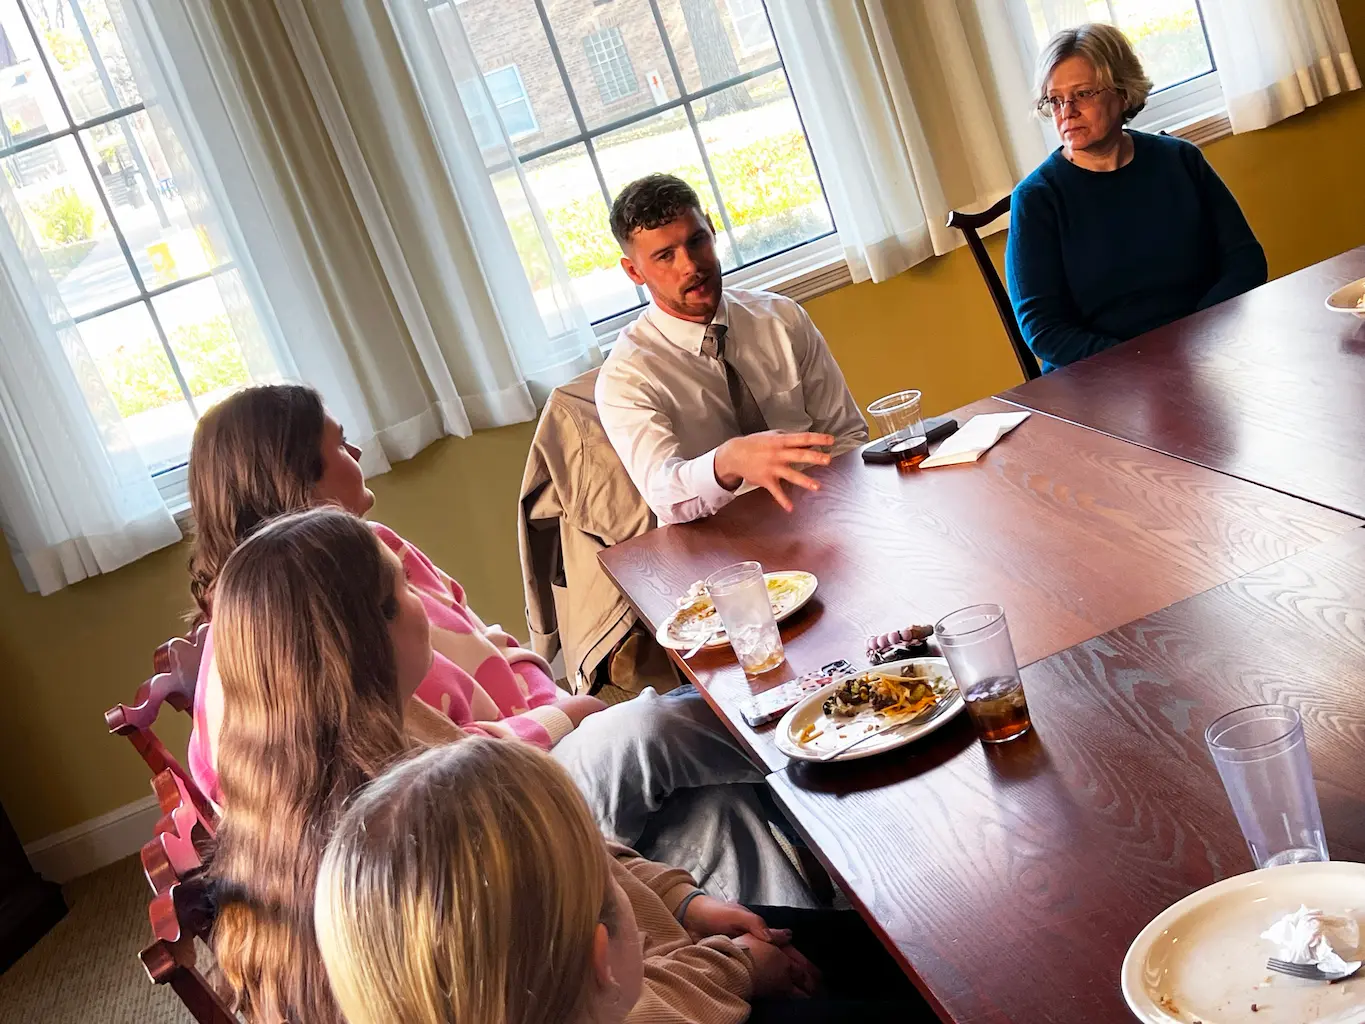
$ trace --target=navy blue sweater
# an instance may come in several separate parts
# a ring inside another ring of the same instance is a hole
[[[1135,151],[1129,164],[1109,173],[1077,168],[1057,150],[1014,189],[1007,252],[1007,285],[1023,335],[1046,371],[1075,361],[1265,283],[1267,275],[1266,259],[1237,202],[1196,146],[1176,138],[1129,131]]]

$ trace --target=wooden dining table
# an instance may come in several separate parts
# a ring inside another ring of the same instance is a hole
[[[1227,711],[1255,703],[1288,703],[1302,713],[1331,856],[1365,862],[1365,687],[1365,531],[1354,530],[1057,653],[1021,671],[1034,728],[1021,739],[991,748],[979,743],[965,715],[912,746],[874,759],[839,765],[794,764],[768,780],[781,804],[830,872],[945,1021],[1089,1024],[1130,1020],[1118,983],[1124,954],[1135,936],[1157,913],[1198,888],[1254,867],[1202,737],[1207,725]],[[1274,984],[1246,1000],[1273,1003]],[[1192,1005],[1183,1019],[1218,1019]]]
[[[645,623],[656,629],[692,583],[730,562],[755,558],[769,569],[805,569],[819,576],[816,598],[782,626],[787,663],[757,680],[744,677],[727,648],[676,661],[750,753],[769,769],[768,787],[810,847],[943,1021],[1084,1024],[1130,1019],[1119,984],[1124,954],[1143,926],[1182,896],[1254,866],[1202,737],[1207,724],[1229,710],[1255,703],[1289,703],[1302,714],[1332,856],[1365,861],[1365,690],[1358,681],[1365,644],[1365,321],[1323,309],[1324,296],[1365,273],[1363,247],[957,412],[955,418],[1026,408],[1034,413],[972,465],[929,470],[867,465],[853,452],[818,473],[820,492],[799,494],[789,515],[761,491],[744,495],[707,520],[660,529],[601,553],[603,565]],[[957,607],[986,600],[1005,606],[1033,721],[1031,732],[1003,746],[983,746],[965,714],[907,746],[866,760],[828,765],[789,760],[774,746],[773,727],[750,729],[737,710],[749,695],[842,657],[862,666],[868,635],[935,621]]]
[[[676,661],[758,762],[776,771],[788,762],[773,742],[774,725],[751,729],[737,711],[737,703],[752,694],[841,658],[863,666],[869,635],[935,621],[954,608],[988,600],[1006,606],[1018,658],[1025,665],[1354,528],[1358,520],[1054,418],[1034,414],[972,465],[923,470],[865,464],[855,451],[817,473],[822,490],[796,496],[794,513],[784,513],[765,491],[744,495],[708,519],[659,529],[601,552],[603,566],[651,630],[658,628],[693,582],[734,561],[757,559],[769,570],[800,569],[817,574],[816,598],[783,626],[785,665],[757,679],[746,679],[728,647]],[[964,424],[972,415],[1013,409],[997,399],[985,399],[953,413]]]
[[[1365,516],[1365,476],[1359,459],[1365,450],[1365,319],[1326,309],[1325,299],[1341,286],[1365,276],[1364,245],[1271,282],[1259,288],[1002,393],[1004,399],[1218,471],[1359,516]]]

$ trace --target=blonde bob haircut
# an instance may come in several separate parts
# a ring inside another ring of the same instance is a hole
[[[605,845],[585,804],[567,773],[552,759],[528,744],[473,737],[429,751],[393,768],[366,788],[347,811],[329,841],[319,872],[314,911],[316,935],[333,993],[349,1024],[568,1024],[586,1013],[595,984],[591,957],[598,923],[615,932],[616,918]]]
[[[1123,122],[1128,123],[1144,108],[1153,85],[1127,37],[1115,26],[1105,23],[1088,23],[1056,33],[1039,54],[1036,82],[1037,103],[1042,116],[1050,116],[1043,105],[1047,95],[1048,81],[1059,64],[1075,55],[1085,58],[1095,70],[1098,86],[1102,89],[1114,89],[1123,102]]]

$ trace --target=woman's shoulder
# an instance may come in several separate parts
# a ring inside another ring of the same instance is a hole
[[[1188,163],[1192,161],[1202,162],[1204,158],[1198,146],[1180,137],[1166,134],[1150,133],[1129,129],[1128,133],[1133,142],[1135,157],[1155,158]]]

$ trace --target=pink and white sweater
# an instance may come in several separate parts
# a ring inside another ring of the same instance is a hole
[[[432,665],[415,694],[420,700],[446,714],[465,731],[504,738],[519,738],[548,751],[574,728],[570,717],[557,704],[567,694],[555,685],[550,667],[541,657],[518,646],[517,641],[495,625],[487,627],[467,604],[462,587],[433,563],[424,553],[381,524],[369,523],[378,538],[401,558],[410,582],[418,589],[431,625]],[[197,681],[188,758],[190,772],[210,800],[220,801],[215,757],[217,735],[222,719],[222,690],[213,656],[212,631],[210,627]]]

